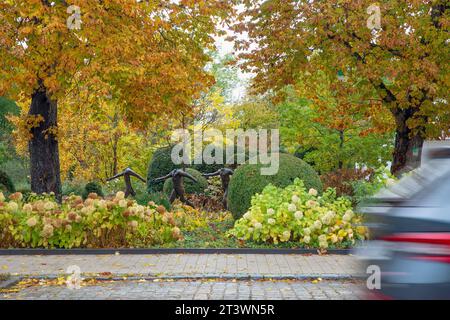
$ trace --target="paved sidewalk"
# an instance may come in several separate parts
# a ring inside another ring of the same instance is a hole
[[[364,292],[360,282],[346,281],[324,281],[317,283],[302,281],[224,281],[212,282],[190,281],[158,282],[118,281],[114,282],[110,281],[89,286],[84,286],[77,290],[72,290],[63,285],[55,286],[36,286],[25,288],[16,292],[0,294],[0,300],[8,299],[21,300],[113,300],[119,299],[124,300],[130,299],[141,300],[224,300],[282,300],[355,300],[364,299]]]
[[[83,274],[105,274],[135,276],[144,275],[148,277],[213,277],[273,277],[277,278],[288,277],[307,277],[322,276],[326,278],[356,276],[361,273],[359,264],[355,257],[348,255],[304,255],[262,254],[221,255],[217,254],[168,254],[166,255],[77,255],[55,256],[0,256],[0,274],[44,276],[65,274],[68,267],[74,265],[78,266]]]

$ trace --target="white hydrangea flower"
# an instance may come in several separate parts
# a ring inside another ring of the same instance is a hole
[[[37,219],[34,217],[32,217],[28,219],[27,222],[26,222],[29,227],[34,227],[37,223]]]
[[[1,202],[5,201],[5,197],[3,193],[1,191],[0,194],[0,202]]]
[[[119,201],[119,206],[123,208],[126,208],[127,206],[127,201],[123,199]]]
[[[291,236],[291,232],[287,230],[283,232],[282,235],[281,239],[285,241],[288,241],[289,240]]]
[[[320,248],[325,249],[329,248],[328,247],[328,243],[326,241],[324,242],[319,242],[319,244]]]
[[[326,215],[321,218],[321,222],[325,225],[329,225],[331,223],[331,219]]]
[[[269,218],[268,220],[268,224],[273,225],[276,223],[275,219]]]
[[[144,206],[140,205],[139,204],[136,208],[137,213],[139,213],[139,214],[144,212],[145,210]]]
[[[101,199],[103,200],[101,200],[97,202],[97,206],[102,209],[106,208],[106,204],[107,205],[105,200]]]
[[[351,221],[354,215],[353,211],[349,210],[347,210],[344,215],[343,218],[344,221],[349,222]]]
[[[318,195],[318,191],[316,189],[312,188],[311,188],[308,193],[310,194],[308,195],[316,196]]]
[[[269,208],[268,210],[267,208],[267,213],[268,215],[272,215],[275,214],[275,210],[271,208]]]
[[[296,208],[295,204],[291,203],[290,205],[289,203],[288,210],[291,212],[296,212],[297,208]]]
[[[254,230],[254,228],[250,227],[248,229],[249,234],[250,232],[251,234]]]
[[[54,209],[54,203],[50,201],[47,201],[44,205],[44,209],[47,211],[49,211],[53,209]]]
[[[255,229],[261,229],[263,227],[261,223],[258,222],[254,224]]]
[[[120,191],[116,193],[116,198],[117,200],[121,200],[125,199],[125,193],[122,191]]]
[[[7,210],[10,212],[16,212],[18,209],[18,204],[16,202],[12,201],[10,202],[9,202],[7,206]]]
[[[310,235],[311,233],[311,229],[309,228],[304,228],[303,231],[305,235]]]
[[[327,236],[324,234],[320,235],[318,238],[319,242],[326,242],[327,240]]]
[[[294,215],[297,220],[298,218],[298,220],[303,218],[303,212],[301,211],[296,211]]]
[[[314,227],[314,229],[319,230],[322,228],[322,224],[321,221],[317,220],[316,220],[313,225]]]
[[[310,236],[306,235],[308,236],[306,236],[303,238],[303,242],[307,244],[310,243],[311,239]]]
[[[297,195],[293,195],[291,199],[293,203],[297,203],[301,200],[300,199]]]
[[[321,220],[323,224],[328,225],[332,224],[333,220],[335,217],[335,213],[333,211],[329,211],[324,215],[326,216],[323,216]]]
[[[33,210],[33,208],[31,204],[28,203],[24,205],[22,209],[24,212],[31,213]]]
[[[250,212],[246,212],[243,216],[246,220],[250,220],[251,218],[251,213]]]
[[[306,203],[307,206],[311,208],[313,208],[317,207],[318,203],[316,201],[312,200],[308,200]]]

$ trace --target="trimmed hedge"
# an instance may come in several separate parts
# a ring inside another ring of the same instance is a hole
[[[198,183],[196,183],[188,178],[184,178],[184,186],[186,194],[204,194],[205,189],[208,187],[208,182],[202,175],[199,171],[189,168],[185,171],[197,179]],[[167,179],[164,184],[163,189],[164,193],[170,196],[172,191],[173,187],[172,179]]]
[[[87,183],[84,189],[83,196],[84,200],[85,199],[89,196],[90,193],[96,193],[98,196],[103,197],[104,195],[102,188],[100,184],[96,182],[90,182],[88,183]]]
[[[314,188],[321,192],[322,190],[322,184],[318,174],[310,165],[292,155],[288,154],[280,153],[279,158],[280,163],[277,175],[265,176],[261,175],[260,169],[268,166],[259,164],[246,164],[239,167],[235,172],[230,182],[229,188],[228,199],[229,209],[232,213],[235,219],[239,219],[251,206],[251,199],[253,195],[261,192],[269,183],[283,188],[293,183],[297,177],[304,181],[306,188]]]
[[[149,193],[155,192],[159,192],[163,190],[163,183],[156,184],[152,183],[152,180],[166,175],[173,170],[182,168],[182,165],[176,165],[172,163],[171,156],[172,146],[157,149],[154,153],[151,161],[149,165],[147,177],[147,189]],[[187,165],[186,168],[191,168],[198,171],[202,173],[211,173],[216,171],[226,166],[229,167],[224,164],[193,164],[191,165]]]
[[[13,193],[15,192],[15,188],[14,184],[10,178],[5,172],[1,171],[0,172],[0,185],[4,186],[4,187],[8,192]]]
[[[147,177],[147,189],[149,193],[156,192],[161,192],[163,189],[163,184],[161,183],[153,184],[152,180],[166,175],[173,170],[181,167],[181,165],[176,165],[172,163],[171,157],[171,153],[172,147],[165,147],[163,148],[157,149],[154,153],[149,165]]]

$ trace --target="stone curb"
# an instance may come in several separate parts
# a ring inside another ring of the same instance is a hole
[[[311,255],[321,255],[317,249],[288,249],[283,248],[279,249],[259,248],[179,248],[156,248],[142,249],[134,248],[112,249],[90,249],[86,248],[84,249],[0,249],[0,256],[27,255],[112,255],[116,254],[129,255],[169,254],[288,254]],[[323,255],[348,255],[353,253],[353,249],[335,249],[329,250]]]

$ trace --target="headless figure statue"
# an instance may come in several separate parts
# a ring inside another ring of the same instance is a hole
[[[131,176],[135,177],[139,179],[145,183],[147,181],[131,169],[127,167],[124,171],[106,180],[109,181],[119,178],[123,176],[125,181],[126,187],[125,193],[125,197],[131,196],[135,197],[136,193],[132,187],[131,182]]]
[[[186,172],[180,169],[175,169],[167,175],[153,180],[154,183],[162,182],[170,178],[172,179],[173,187],[170,197],[170,203],[174,202],[177,197],[184,203],[192,207],[194,205],[188,200],[184,197],[185,191],[183,181],[184,177],[188,178],[197,183],[198,182],[193,176]]]
[[[235,172],[231,169],[227,168],[223,168],[213,173],[207,174],[203,174],[204,177],[207,177],[220,176],[222,185],[222,188],[224,192],[224,194],[222,202],[225,209],[228,209],[227,197],[228,195],[228,188],[230,180],[231,175]]]

